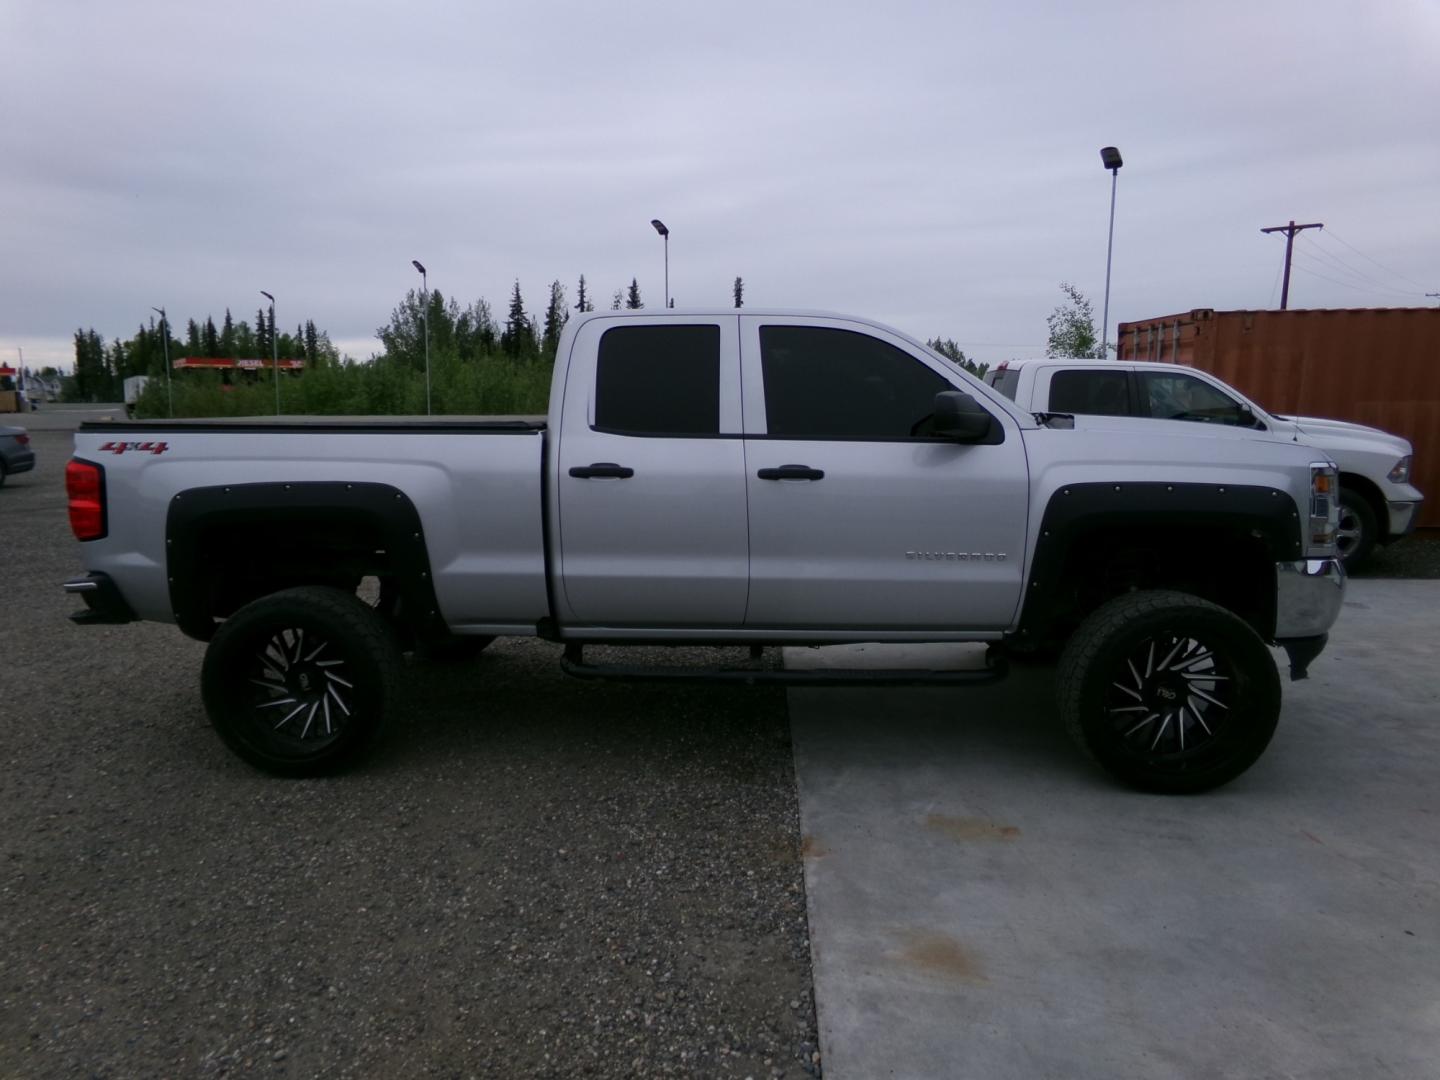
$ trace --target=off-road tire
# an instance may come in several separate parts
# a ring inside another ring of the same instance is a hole
[[[401,660],[394,634],[373,608],[341,589],[306,585],[273,593],[242,607],[218,628],[207,649],[200,683],[205,707],[217,734],[234,753],[261,770],[285,777],[330,774],[354,763],[378,743],[396,696]]]
[[[1068,641],[1057,669],[1058,705],[1068,733],[1089,756],[1114,777],[1135,788],[1158,793],[1191,793],[1213,789],[1239,776],[1260,757],[1275,732],[1282,700],[1277,666],[1266,645],[1247,623],[1221,606],[1188,594],[1158,590],[1131,593],[1107,602],[1088,617]]]

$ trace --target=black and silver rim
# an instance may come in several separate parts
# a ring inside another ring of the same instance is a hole
[[[1187,762],[1213,748],[1230,723],[1237,704],[1237,690],[1233,669],[1216,649],[1195,638],[1176,634],[1162,634],[1144,639],[1119,666],[1105,696],[1105,713],[1122,745],[1133,754],[1152,760],[1164,758],[1177,763]]]
[[[1347,557],[1360,546],[1363,538],[1363,525],[1359,516],[1353,509],[1342,503],[1340,508],[1336,536],[1336,544],[1338,552],[1342,559]]]
[[[297,627],[279,630],[262,639],[254,654],[247,680],[250,685],[249,719],[272,739],[305,744],[307,748],[317,747],[344,732],[354,709],[354,685],[348,663],[329,640]]]

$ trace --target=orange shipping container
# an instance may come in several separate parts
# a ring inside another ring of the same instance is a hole
[[[1440,527],[1440,308],[1399,308],[1395,309],[1317,309],[1216,311],[1208,309],[1120,324],[1117,344],[1119,360],[1172,362],[1205,370],[1227,381],[1273,413],[1341,419],[1369,425],[1406,437],[1416,451],[1411,480],[1426,496],[1418,526]]]

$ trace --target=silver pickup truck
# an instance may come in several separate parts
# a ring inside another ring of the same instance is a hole
[[[243,759],[272,772],[299,776],[340,768],[376,743],[394,699],[402,650],[471,653],[498,635],[534,635],[564,643],[564,669],[588,677],[965,684],[1003,677],[1010,654],[1059,648],[1059,710],[1078,743],[1116,778],[1149,791],[1198,791],[1239,775],[1264,752],[1279,717],[1280,681],[1268,643],[1285,646],[1295,678],[1321,650],[1343,600],[1344,574],[1336,558],[1337,470],[1313,449],[1233,430],[1224,438],[1127,419],[1034,416],[902,333],[866,320],[811,312],[596,312],[571,319],[558,346],[548,418],[337,418],[98,422],[82,426],[67,473],[71,520],[89,574],[64,586],[87,603],[77,622],[165,621],[208,643],[200,689],[215,730]],[[985,665],[959,671],[796,671],[777,666],[763,648],[807,643],[986,642]],[[681,671],[587,662],[589,643],[750,645],[754,662]]]

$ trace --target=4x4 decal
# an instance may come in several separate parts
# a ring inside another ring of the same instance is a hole
[[[148,452],[156,455],[165,453],[169,449],[168,443],[147,441],[143,442],[123,442],[111,441],[103,444],[99,449],[103,452],[111,452],[117,455],[123,454],[128,451],[141,452]]]

